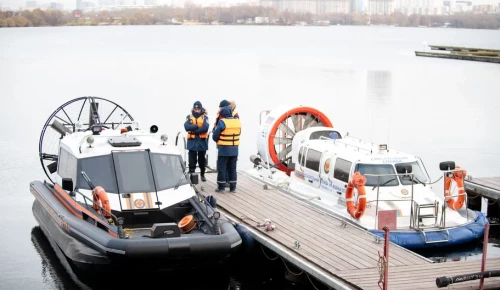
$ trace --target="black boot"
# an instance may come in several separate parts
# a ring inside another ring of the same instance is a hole
[[[204,173],[205,175],[205,168],[200,168],[200,173],[202,182],[206,182],[206,179]]]

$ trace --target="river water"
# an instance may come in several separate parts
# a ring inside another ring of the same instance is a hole
[[[82,96],[96,96],[109,99],[123,106],[146,128],[154,124],[172,136],[183,129],[182,125],[194,102],[199,100],[213,117],[221,99],[235,100],[242,121],[244,142],[240,147],[239,169],[250,169],[248,156],[257,152],[255,137],[259,130],[259,113],[285,103],[309,105],[323,111],[336,127],[358,137],[376,142],[387,142],[390,146],[421,157],[433,179],[440,178],[439,162],[452,159],[474,177],[500,176],[500,138],[497,134],[499,122],[500,66],[496,64],[416,57],[413,51],[425,49],[423,43],[500,49],[500,31],[447,29],[343,26],[319,27],[202,26],[123,26],[119,27],[61,27],[0,29],[0,94],[2,102],[0,118],[0,189],[2,193],[0,232],[0,289],[71,289],[79,286],[51,251],[30,210],[34,198],[29,191],[29,181],[45,179],[38,157],[38,141],[43,124],[55,109],[68,100]],[[186,284],[202,288],[226,289],[239,283],[245,288],[297,289],[301,287],[283,280],[284,265],[280,261],[267,263],[262,251],[254,256],[259,261],[254,264],[243,262],[236,267],[213,273],[199,283],[194,283],[191,274],[184,280]],[[434,252],[425,254],[440,262],[462,259],[481,259],[481,242],[447,252]],[[500,257],[499,242],[492,237],[489,244],[488,257]],[[181,277],[153,276],[150,281],[171,284]],[[216,148],[211,144],[209,164],[215,165]],[[138,281],[139,277],[117,277],[121,282]],[[436,192],[442,192],[442,187],[436,186]]]

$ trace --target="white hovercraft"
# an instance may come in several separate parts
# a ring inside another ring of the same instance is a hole
[[[261,112],[261,126],[257,138],[258,154],[249,157],[255,168],[248,171],[252,176],[274,186],[278,186],[299,198],[349,223],[360,227],[380,237],[385,237],[380,218],[384,218],[384,224],[392,224],[390,241],[409,249],[418,249],[456,245],[468,242],[482,237],[487,219],[482,213],[467,209],[467,196],[462,185],[466,173],[452,162],[441,162],[440,169],[444,171],[445,193],[445,201],[431,190],[431,180],[421,159],[415,156],[392,149],[385,144],[375,144],[351,136],[347,133],[334,129],[331,122],[322,112],[310,107],[284,105],[274,110]],[[266,114],[262,123],[262,113]]]
[[[115,270],[136,272],[144,270],[176,270],[205,267],[223,262],[240,247],[242,240],[234,226],[221,218],[221,214],[209,204],[193,185],[198,183],[197,173],[188,177],[180,149],[168,142],[167,134],[158,133],[158,127],[154,125],[148,130],[141,130],[138,123],[121,106],[103,98],[91,97],[81,97],[65,103],[52,113],[43,127],[40,139],[39,154],[42,165],[49,181],[31,181],[30,189],[35,198],[33,205],[33,215],[56,252],[62,252],[68,261],[80,269],[106,272]]]

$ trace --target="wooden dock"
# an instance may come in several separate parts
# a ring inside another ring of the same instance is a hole
[[[247,227],[256,241],[278,254],[284,259],[333,289],[380,289],[378,283],[380,279],[379,266],[379,253],[383,254],[383,242],[377,243],[374,236],[363,230],[350,225],[344,226],[340,220],[289,194],[281,188],[269,186],[265,189],[263,183],[240,171],[238,175],[237,193],[231,193],[227,190],[223,193],[216,193],[216,174],[206,174],[207,182],[202,182],[196,186],[203,194],[217,196],[217,208],[230,219]],[[465,261],[442,263],[435,263],[395,244],[391,244],[389,262],[389,289],[438,289],[435,282],[437,277],[479,272],[481,261]],[[450,285],[450,289],[473,289],[478,287],[479,280]],[[485,289],[491,289],[496,285],[500,285],[500,278],[485,279]],[[500,259],[492,259],[487,262],[487,270],[500,269]],[[267,232],[261,225],[266,219],[270,219],[276,228]]]
[[[468,193],[470,192],[483,195],[484,196],[495,200],[500,198],[500,177],[480,178],[475,178],[471,177],[464,181],[464,186]]]
[[[478,178],[469,177],[464,181],[464,186],[468,196],[468,208],[475,210],[486,212],[490,222],[495,225],[500,225],[500,177]],[[483,197],[486,201],[482,202]]]
[[[462,60],[477,61],[483,62],[500,63],[500,57],[496,56],[489,56],[475,55],[452,53],[445,53],[427,52],[423,52],[417,51],[415,52],[416,56],[429,57],[439,58],[454,59]]]
[[[415,51],[416,56],[430,57],[441,58],[454,59],[474,61],[489,62],[494,63],[500,63],[500,50],[491,49],[473,48],[466,47],[448,46],[428,45],[433,50],[443,51],[447,51],[450,53],[429,52]]]
[[[487,52],[500,53],[500,50],[491,49],[473,48],[464,47],[450,46],[428,45],[433,50],[452,51],[459,51],[478,52]]]

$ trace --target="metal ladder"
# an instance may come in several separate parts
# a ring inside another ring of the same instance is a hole
[[[420,230],[428,228],[434,228],[438,227],[438,221],[437,223],[438,215],[438,211],[439,203],[440,202],[436,201],[434,203],[422,204],[415,203],[414,218],[413,225],[416,230]],[[430,218],[434,219],[434,222],[432,226],[421,226],[420,223],[421,223],[423,219],[430,219]],[[429,209],[429,208],[434,210],[431,214],[423,214],[421,213],[421,209]]]
[[[448,230],[444,228],[441,222],[438,225],[439,202],[435,201],[434,203],[423,204],[419,204],[415,203],[413,222],[413,228],[419,231],[423,234],[425,243],[432,243],[445,242],[449,241],[450,235]],[[430,232],[442,232],[446,233],[445,238],[440,240],[428,241],[426,233]],[[434,224],[429,226],[420,226],[422,219],[428,219],[430,218],[434,219]],[[429,209],[433,209],[432,213],[428,214],[422,214],[420,209]]]
[[[422,230],[421,233],[422,233],[424,237],[424,241],[426,244],[429,243],[448,242],[449,241],[450,235],[448,229],[437,229],[433,230]],[[446,234],[445,238],[441,240],[429,241],[427,241],[427,238],[426,231],[427,233],[432,232],[445,232]]]

